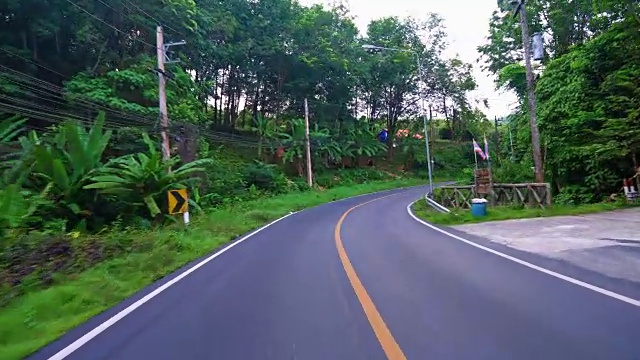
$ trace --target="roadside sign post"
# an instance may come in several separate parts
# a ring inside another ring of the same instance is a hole
[[[169,214],[174,215],[179,213],[183,214],[183,220],[185,225],[188,225],[190,221],[190,218],[188,210],[188,198],[186,189],[180,189],[176,190],[172,190],[168,191],[168,206]]]

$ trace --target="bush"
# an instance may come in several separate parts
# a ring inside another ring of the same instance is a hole
[[[593,193],[589,193],[589,189],[583,186],[576,185],[564,186],[559,193],[553,199],[555,203],[562,205],[577,205],[589,203],[593,203],[599,201]]]
[[[288,187],[286,176],[279,171],[275,165],[262,163],[262,162],[257,161],[249,165],[243,170],[242,178],[246,186],[249,187],[253,186],[258,189],[267,191],[276,194],[286,192]]]
[[[434,164],[433,169],[442,175],[450,177],[457,178],[461,176],[461,171],[468,169],[474,170],[474,159],[473,146],[471,142],[465,142],[459,143],[448,141],[435,141],[432,151],[432,156],[434,160]]]
[[[493,166],[493,178],[495,183],[526,183],[535,181],[534,171],[531,169],[532,165],[530,161],[523,160],[516,162],[506,159],[502,159],[499,163]]]
[[[382,171],[372,168],[357,168],[355,169],[340,169],[334,172],[328,172],[322,173],[315,178],[315,184],[325,188],[330,188],[338,186],[367,183],[366,182],[382,180],[391,178],[391,175]]]

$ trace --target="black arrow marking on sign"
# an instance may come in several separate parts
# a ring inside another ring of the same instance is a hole
[[[186,199],[182,197],[179,191],[171,191],[171,193],[176,200],[176,205],[173,210],[173,212],[175,212],[182,208],[186,201]]]

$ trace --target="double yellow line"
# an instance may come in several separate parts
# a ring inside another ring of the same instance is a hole
[[[362,203],[347,210],[341,217],[335,226],[334,233],[335,242],[342,265],[359,301],[372,328],[388,359],[399,360],[407,359],[388,328],[372,300],[362,283],[349,259],[343,244],[341,236],[341,228],[344,221],[349,213],[357,208],[368,204],[397,194],[392,194]]]

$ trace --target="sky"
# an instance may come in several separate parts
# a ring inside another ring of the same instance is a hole
[[[478,84],[478,89],[471,94],[470,98],[488,98],[490,109],[481,108],[489,118],[506,116],[511,112],[511,108],[516,101],[515,94],[495,90],[494,81],[491,74],[481,71],[480,64],[475,63],[479,56],[476,49],[478,45],[485,44],[489,29],[489,20],[493,11],[497,8],[497,0],[361,0],[343,0],[355,18],[355,22],[363,35],[366,31],[367,24],[372,20],[389,16],[407,17],[411,16],[417,19],[426,19],[429,13],[437,13],[444,19],[448,35],[449,47],[445,53],[446,57],[454,57],[457,53],[463,61],[474,65],[474,75]],[[298,0],[302,5],[323,4],[329,4],[331,0]]]

